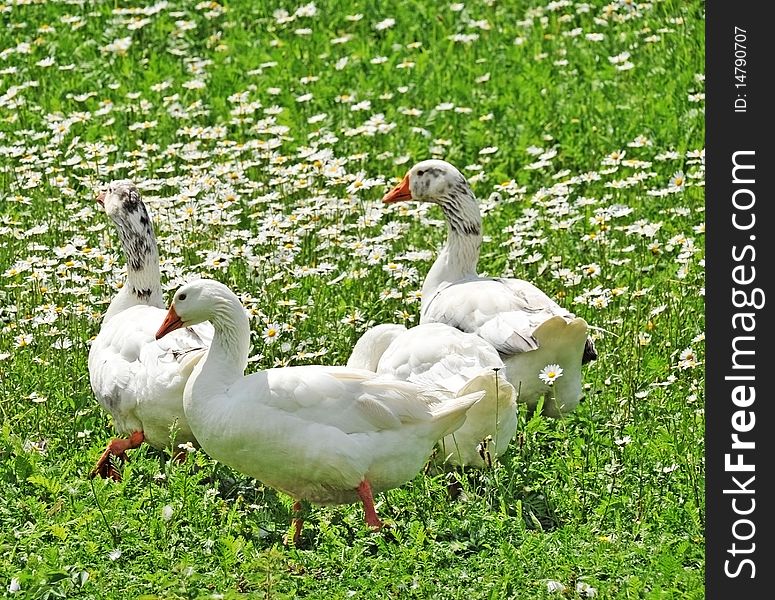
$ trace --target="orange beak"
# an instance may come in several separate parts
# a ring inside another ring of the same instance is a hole
[[[407,174],[399,184],[382,197],[382,201],[385,203],[393,203],[401,201],[412,200],[411,192],[409,186],[409,175]]]
[[[171,306],[165,319],[156,333],[155,337],[157,340],[169,333],[184,326],[182,319],[177,314],[173,306]]]
[[[104,205],[104,199],[106,195],[106,192],[102,191],[104,192],[99,193],[97,197],[96,198],[96,203],[97,201],[100,205]]]

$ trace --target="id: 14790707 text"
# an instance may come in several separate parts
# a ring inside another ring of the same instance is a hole
[[[734,103],[734,110],[738,113],[745,113],[747,109],[747,98],[746,87],[747,71],[746,67],[747,63],[747,30],[734,26],[734,72],[735,86],[737,89],[737,94]]]

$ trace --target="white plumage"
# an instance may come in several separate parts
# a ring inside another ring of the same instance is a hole
[[[385,203],[410,200],[438,203],[444,213],[448,228],[447,240],[427,275],[422,288],[421,323],[442,322],[466,332],[475,333],[493,345],[506,363],[506,378],[517,390],[518,400],[533,408],[544,397],[544,414],[556,417],[574,410],[582,397],[582,364],[594,359],[597,355],[585,321],[561,307],[536,286],[524,280],[480,277],[476,271],[482,239],[482,224],[478,204],[465,178],[453,165],[441,160],[426,160],[415,165],[398,185],[383,197]],[[542,369],[554,363],[562,368],[562,374],[550,386],[538,377]]]
[[[195,328],[183,329],[159,342],[154,336],[166,315],[161,290],[158,251],[151,221],[137,189],[131,181],[115,181],[98,198],[108,216],[113,220],[121,240],[127,265],[126,281],[111,303],[104,317],[100,330],[89,351],[88,366],[91,387],[99,404],[111,414],[116,432],[129,438],[112,440],[91,473],[121,479],[110,457],[126,458],[125,451],[140,445],[143,441],[158,449],[178,452],[178,444],[191,443],[196,446],[197,442],[189,427],[183,411],[183,390],[194,365],[202,358],[212,339],[212,327],[205,322]]]
[[[166,314],[166,310],[148,306],[136,306],[125,310],[103,326],[89,353],[89,369],[91,386],[98,401],[112,416],[115,429],[120,435],[128,435],[136,431],[143,431],[145,442],[158,449],[167,450],[171,445],[174,452],[179,444],[196,441],[185,419],[182,403],[185,384],[195,364],[203,356],[211,338],[211,331],[190,329],[182,330],[168,339],[157,341],[154,337]],[[170,440],[170,429],[177,428],[176,440]]]
[[[464,423],[467,410],[481,398],[482,392],[455,398],[447,391],[427,389],[412,383],[377,377],[373,372],[345,367],[307,366],[268,369],[244,376],[244,367],[250,348],[249,321],[237,296],[227,286],[205,278],[185,285],[177,291],[164,324],[156,335],[162,339],[178,328],[210,320],[216,332],[205,358],[197,364],[185,390],[184,407],[188,421],[201,446],[211,457],[297,499],[323,504],[363,502],[367,524],[378,528],[381,523],[374,510],[372,494],[404,484],[420,472],[438,440]],[[299,540],[300,526],[298,519],[294,539]]]
[[[352,351],[347,366],[370,369],[380,375],[428,386],[446,389],[457,395],[463,395],[476,391],[484,391],[484,397],[468,411],[465,423],[453,433],[438,441],[437,462],[480,467],[491,466],[494,458],[504,453],[515,433],[517,422],[515,389],[507,380],[503,370],[504,364],[497,352],[490,344],[477,335],[466,333],[442,323],[428,323],[408,329],[398,324],[381,324],[370,329],[361,336]]]

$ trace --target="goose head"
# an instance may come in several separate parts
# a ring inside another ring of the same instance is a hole
[[[453,233],[481,236],[481,218],[478,203],[466,179],[458,169],[446,161],[435,159],[428,159],[415,164],[406,174],[401,182],[382,197],[385,204],[411,200],[434,203],[440,206]]]
[[[223,284],[215,280],[199,279],[183,285],[176,291],[165,319],[156,334],[156,340],[175,330],[195,325],[211,319],[214,316],[229,311],[234,304],[233,293]]]
[[[443,204],[444,200],[450,196],[463,193],[470,193],[470,189],[465,178],[456,167],[446,161],[435,159],[420,161],[408,171],[401,182],[383,197],[383,202],[388,203],[410,200],[422,201]]]
[[[232,376],[240,377],[247,364],[250,347],[250,327],[248,315],[237,295],[225,285],[215,280],[202,278],[183,285],[176,291],[165,318],[154,336],[157,340],[178,329],[192,327],[208,320],[213,325],[214,334],[210,350],[217,348],[217,354],[234,369]]]
[[[134,183],[130,180],[117,180],[110,183],[105,191],[103,191],[97,196],[96,201],[103,206],[105,212],[110,218],[119,223],[135,216],[139,221],[143,215],[150,222],[141,200],[140,194]]]
[[[129,270],[158,270],[158,252],[152,223],[148,212],[137,188],[131,180],[118,180],[109,184],[106,190],[97,195],[96,201],[104,208],[105,212],[114,222],[125,252]]]
[[[125,284],[111,303],[104,317],[105,322],[126,308],[139,304],[162,307],[164,303],[161,287],[158,250],[152,222],[139,191],[131,180],[114,180],[95,199],[114,223],[123,249],[127,270],[127,275]]]

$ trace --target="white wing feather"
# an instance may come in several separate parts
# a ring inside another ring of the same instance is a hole
[[[212,339],[213,331],[208,322],[192,328],[180,329],[157,341],[154,336],[166,316],[167,311],[156,307],[137,305],[119,313],[105,324],[91,345],[88,362],[91,387],[100,405],[112,415],[117,433],[123,436],[142,429],[147,443],[159,449],[166,449],[171,442],[169,434],[171,425],[179,429],[174,443],[197,442],[187,425],[183,410],[183,388],[193,368],[203,356]]]

